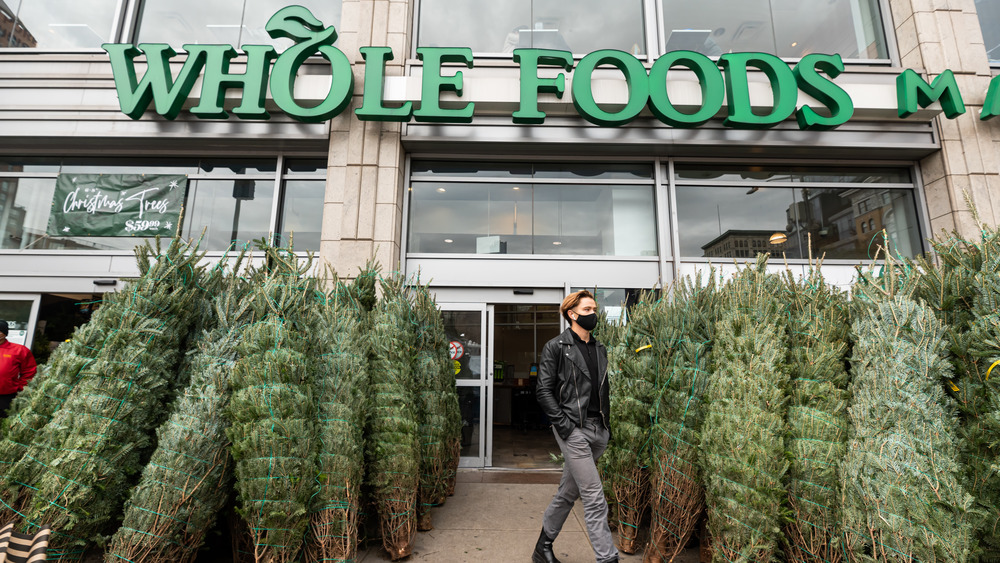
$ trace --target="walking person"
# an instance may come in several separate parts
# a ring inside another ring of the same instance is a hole
[[[11,403],[16,395],[34,376],[36,372],[36,362],[29,348],[22,345],[11,342],[6,338],[9,333],[9,326],[7,322],[0,320],[0,418],[5,418]]]
[[[577,498],[582,498],[586,525],[597,563],[616,563],[620,560],[608,524],[608,508],[596,462],[606,449],[610,437],[609,416],[610,412],[607,351],[591,334],[597,323],[597,305],[593,295],[585,290],[569,294],[560,305],[560,312],[571,326],[549,342],[542,349],[536,393],[539,404],[550,420],[565,462],[562,476],[557,493],[544,513],[541,533],[532,556],[532,563],[560,563],[553,552],[553,542],[559,533]]]

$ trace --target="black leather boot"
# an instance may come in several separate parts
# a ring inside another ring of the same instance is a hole
[[[554,556],[553,545],[553,540],[546,535],[543,528],[536,544],[535,549],[532,555],[532,563],[562,563]]]

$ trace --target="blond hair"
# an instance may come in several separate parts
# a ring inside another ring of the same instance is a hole
[[[568,323],[572,322],[568,315],[568,311],[576,307],[583,298],[590,298],[596,302],[596,299],[593,294],[586,290],[582,290],[569,294],[562,302],[559,309],[562,316]]]

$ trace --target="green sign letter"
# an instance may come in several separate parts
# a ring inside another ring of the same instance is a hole
[[[146,110],[152,100],[158,113],[169,120],[176,119],[205,62],[205,53],[192,53],[186,60],[176,80],[171,75],[169,61],[177,53],[167,44],[142,44],[137,48],[130,44],[116,44],[106,43],[101,46],[109,54],[121,111],[134,120],[139,119]],[[134,63],[134,57],[146,53],[147,69],[141,81],[137,81]]]
[[[725,87],[722,74],[718,66],[704,54],[691,51],[680,50],[668,52],[656,60],[649,72],[649,108],[658,119],[673,127],[686,128],[695,127],[705,123],[720,112],[725,98]],[[686,114],[679,111],[670,102],[667,90],[667,73],[674,66],[688,67],[695,75],[701,88],[702,107],[693,114]]]
[[[272,38],[287,37],[298,43],[287,49],[277,58],[272,69],[270,90],[276,104],[289,115],[301,121],[316,123],[326,121],[339,114],[350,102],[353,91],[353,73],[350,62],[343,52],[332,46],[338,35],[333,27],[327,28],[306,9],[300,6],[290,6],[277,11],[264,27]],[[297,71],[304,62],[315,53],[319,53],[330,63],[332,72],[331,87],[325,99],[314,107],[306,108],[299,105],[294,98],[294,87]]]
[[[811,107],[804,106],[796,111],[796,116],[800,129],[815,130],[829,130],[847,122],[853,114],[854,110],[853,102],[847,92],[829,80],[820,75],[818,71],[825,72],[831,79],[837,77],[845,68],[840,55],[808,54],[792,69],[801,90],[829,108],[829,117],[821,115]]]
[[[985,121],[994,117],[1000,114],[1000,79],[1000,75],[993,77],[989,85],[985,99],[984,106],[980,115],[980,119]]]
[[[930,85],[911,69],[907,69],[896,78],[898,113],[899,117],[905,118],[913,114],[920,108],[925,108],[934,102],[940,100],[941,106],[947,118],[952,119],[966,112],[954,75],[951,70],[946,70],[936,78]]]
[[[404,122],[410,119],[412,112],[412,102],[407,101],[397,108],[387,108],[382,103],[384,89],[385,63],[394,58],[390,47],[369,47],[360,47],[361,53],[365,61],[363,102],[361,107],[355,110],[357,117],[362,120],[383,121],[397,121]]]
[[[228,115],[223,107],[225,100],[225,91],[230,88],[242,88],[241,104],[232,112],[242,119],[268,119],[269,116],[264,107],[270,64],[277,54],[272,46],[262,45],[247,45],[242,48],[247,55],[246,72],[242,74],[229,74],[229,64],[238,53],[229,45],[184,45],[185,50],[192,56],[204,52],[206,60],[202,84],[201,97],[199,104],[191,109],[191,113],[200,118],[226,119]]]
[[[603,126],[618,126],[628,123],[636,117],[646,105],[649,97],[649,79],[644,66],[631,54],[623,51],[607,49],[595,51],[583,57],[573,73],[572,86],[573,103],[580,115],[590,122]],[[625,76],[629,94],[625,107],[614,113],[604,111],[595,102],[592,89],[592,75],[595,69],[602,64],[612,65],[619,69]]]
[[[471,123],[474,110],[474,103],[469,103],[459,109],[445,109],[440,106],[440,93],[444,91],[453,91],[461,98],[463,87],[463,73],[460,69],[452,76],[441,76],[441,63],[464,63],[467,68],[473,68],[473,54],[471,48],[452,48],[422,47],[417,49],[417,57],[423,62],[422,85],[420,108],[413,112],[414,118],[420,122],[444,122]]]
[[[762,129],[771,127],[785,120],[795,112],[797,101],[798,89],[794,75],[788,65],[775,55],[763,53],[729,53],[721,56],[719,63],[724,68],[728,103],[728,117],[723,121],[726,126],[753,129]],[[773,94],[773,106],[770,113],[763,115],[753,114],[749,93],[747,67],[753,67],[762,71],[769,80]]]
[[[572,53],[568,51],[545,49],[515,49],[513,53],[513,60],[520,65],[520,98],[519,109],[512,114],[513,122],[519,124],[543,124],[546,114],[538,109],[538,92],[555,93],[558,98],[562,98],[565,88],[565,74],[560,72],[553,78],[538,78],[538,68],[539,64],[558,66],[568,71],[573,69],[573,60]]]

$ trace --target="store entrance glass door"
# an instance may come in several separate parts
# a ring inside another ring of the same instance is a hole
[[[469,304],[443,303],[438,305],[442,311],[446,335],[449,341],[449,353],[455,375],[462,421],[462,429],[460,467],[484,467],[492,465],[492,352],[490,344],[493,330],[492,323],[492,306],[484,304]]]

